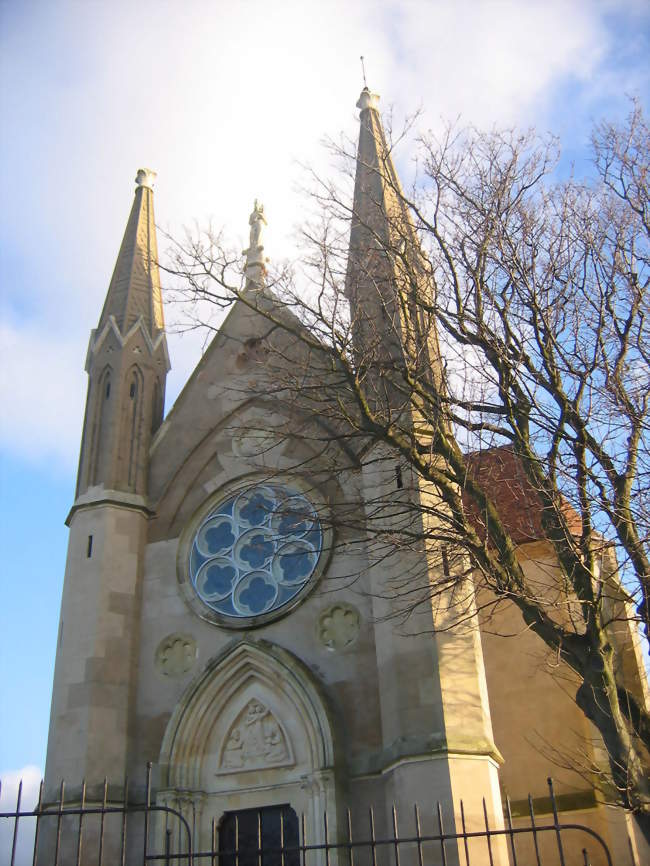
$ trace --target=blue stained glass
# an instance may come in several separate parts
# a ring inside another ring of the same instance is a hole
[[[275,503],[261,493],[252,496],[247,503],[241,510],[241,517],[252,526],[258,526],[264,523],[274,508]]]
[[[240,602],[254,614],[263,612],[274,597],[276,593],[275,587],[271,585],[261,577],[256,577],[251,580],[249,586],[240,594]]]
[[[208,528],[204,533],[205,545],[211,553],[217,553],[231,547],[236,540],[229,523],[224,522],[217,526]]]
[[[278,524],[278,532],[282,535],[303,534],[309,526],[310,521],[305,516],[304,511],[296,510],[287,510],[282,516]]]
[[[280,566],[285,579],[292,582],[307,576],[312,571],[313,565],[312,556],[306,551],[300,549],[280,555]]]
[[[262,533],[251,537],[247,544],[244,545],[239,553],[239,557],[250,565],[252,569],[258,569],[270,558],[274,551],[274,543],[266,538]]]
[[[235,567],[229,566],[215,565],[207,566],[206,572],[206,576],[203,582],[203,591],[207,594],[216,594],[223,595],[227,593],[231,590],[233,581],[236,575]]]

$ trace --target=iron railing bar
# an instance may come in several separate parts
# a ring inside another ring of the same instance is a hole
[[[301,814],[302,843],[302,866],[306,866],[306,835],[305,816],[304,811]]]
[[[489,858],[490,866],[494,866],[493,856],[491,842],[491,832],[489,826],[489,822],[487,808],[485,798],[483,798],[483,808],[486,831],[486,837],[487,841]]]
[[[280,844],[282,849],[281,858],[281,866],[285,866],[284,841],[284,807],[281,807],[280,812]]]
[[[352,836],[351,817],[351,813],[349,807],[347,809],[347,825],[348,833],[349,855],[350,866],[354,866],[354,845]]]
[[[39,786],[39,792],[38,803],[36,809],[36,821],[32,866],[36,866],[39,839],[40,821],[40,814],[42,807],[42,799],[44,783],[42,779]],[[101,866],[100,862],[99,866]]]
[[[330,857],[329,836],[328,827],[327,810],[323,812],[324,819],[325,847],[326,866],[330,866]]]
[[[506,795],[506,815],[508,823],[509,835],[513,861],[513,866],[517,866],[517,857],[515,845],[514,840],[514,835],[512,832],[512,820],[511,807],[509,795]]]
[[[61,825],[65,791],[65,782],[62,780],[60,787],[60,791],[58,807],[56,842],[54,866],[58,866],[59,860],[60,839],[61,833]]]
[[[437,801],[437,814],[439,829],[441,837],[440,843],[443,863],[443,866],[447,866],[447,860],[445,846],[445,838],[441,806],[440,801]]]
[[[369,809],[369,814],[371,837],[372,842],[371,843],[372,866],[377,866],[376,853],[376,842],[375,831],[374,812],[372,806]]]
[[[16,815],[14,822],[10,866],[14,866],[15,862],[15,856],[17,843],[19,823],[21,810],[20,807],[22,795],[23,782],[21,778],[17,791],[16,810]]]
[[[470,866],[470,862],[468,840],[466,828],[463,799],[462,798],[460,802],[461,818],[461,822],[463,834],[463,839],[467,866]]]
[[[489,832],[490,837],[525,834],[532,832],[530,827],[513,827],[512,830],[505,829],[501,830],[494,829],[451,833],[444,833],[445,840],[452,840],[464,838],[486,838]],[[537,834],[544,832],[574,830],[588,834],[603,846],[603,850],[607,851],[606,843],[597,832],[582,824],[560,822],[546,825],[535,824]],[[132,804],[125,809],[118,807],[107,807],[104,813],[127,815],[145,812],[147,807],[143,804]],[[191,834],[188,822],[180,813],[170,807],[154,805],[149,808],[149,813],[160,812],[168,812],[177,817],[187,833]],[[384,845],[394,845],[395,840],[392,836],[387,838],[358,840],[354,842],[354,848]],[[402,837],[398,840],[400,844],[418,843],[418,837],[421,842],[439,842],[442,837],[438,834],[426,834],[428,835]],[[287,846],[284,851],[324,850],[326,845],[322,843],[302,846]],[[79,815],[79,809],[75,807],[61,809],[61,817]],[[39,817],[58,816],[60,810],[50,810],[46,808],[38,813]],[[102,807],[85,807],[84,815],[102,814]],[[348,848],[348,841],[339,843],[328,842],[327,848]],[[20,811],[20,817],[35,817],[35,810]],[[16,816],[16,812],[0,812],[0,818],[12,818]],[[279,853],[280,848],[265,848],[264,851]],[[206,852],[196,852],[193,856],[206,856]],[[187,856],[186,852],[180,856]],[[607,866],[611,866],[609,860]]]
[[[212,850],[211,855],[211,866],[216,866],[216,852],[217,848],[216,829],[216,820],[213,816],[211,824],[211,835],[212,839],[211,844]]]
[[[98,853],[98,866],[102,866],[103,860],[104,833],[105,827],[105,811],[107,803],[107,793],[108,781],[106,776],[104,780],[102,802],[102,810],[100,818],[99,850]]]
[[[549,789],[554,819],[554,823],[557,827],[558,823],[558,819],[557,804],[556,804],[552,778],[548,776],[547,781]],[[560,831],[557,829],[556,834],[558,849],[560,860],[560,866],[566,866]]]
[[[532,796],[529,794],[528,796],[529,810],[531,822],[531,828],[533,836],[536,858],[537,862],[537,866],[542,866],[540,856],[537,837],[537,828],[535,822],[534,809]]]
[[[397,813],[395,804],[393,801],[392,806],[392,814],[393,832],[394,844],[395,866],[400,866],[399,843],[398,826],[397,817]]]
[[[418,866],[424,866],[423,861],[423,855],[421,837],[421,824],[418,804],[414,803],[414,815],[417,841],[418,861]]]
[[[166,826],[165,835],[165,855],[166,853],[165,862],[165,866],[170,866],[171,848],[171,830]]]
[[[611,856],[605,842],[597,832],[581,824],[559,822],[556,800],[553,824],[536,824],[532,799],[528,803],[531,815],[531,826],[515,828],[509,818],[509,828],[501,830],[491,829],[487,820],[485,830],[467,831],[463,804],[461,804],[462,832],[446,833],[443,828],[440,834],[423,835],[419,831],[415,836],[399,837],[397,832],[392,838],[377,839],[374,824],[374,813],[370,809],[371,837],[367,840],[336,842],[330,842],[328,829],[325,844],[306,845],[305,819],[303,813],[302,820],[304,845],[284,846],[280,849],[266,849],[270,853],[276,851],[280,853],[300,852],[305,866],[307,851],[325,850],[329,861],[331,849],[345,848],[349,850],[360,847],[371,847],[374,866],[376,866],[376,846],[416,843],[419,847],[424,842],[437,842],[463,838],[467,857],[469,858],[467,842],[472,838],[486,838],[491,851],[491,837],[508,836],[514,845],[514,837],[522,833],[533,834],[538,866],[541,862],[537,834],[552,831],[557,835],[565,831],[572,830],[586,834],[600,844],[608,866],[612,866]],[[65,785],[62,784],[58,801],[55,808],[43,808],[41,786],[38,809],[28,811],[18,808],[10,812],[0,812],[0,817],[9,818],[36,817],[38,823],[43,816],[57,816],[57,844],[55,854],[55,865],[60,861],[61,825],[63,816],[75,816],[121,814],[123,818],[122,851],[124,861],[126,842],[126,822],[128,814],[143,812],[148,819],[152,813],[164,813],[168,816],[175,815],[179,821],[179,826],[184,827],[188,842],[188,854],[170,855],[174,861],[189,855],[188,863],[192,863],[192,841],[190,827],[185,817],[179,811],[167,806],[152,805],[150,796],[148,803],[128,805],[128,779],[125,779],[124,806],[104,806],[105,796],[99,808],[83,805],[66,808],[65,797]],[[147,854],[147,861],[160,860],[161,856]],[[211,856],[212,852],[200,852],[197,857]],[[258,846],[258,859],[264,853]],[[239,859],[239,843],[235,854]],[[179,853],[182,847],[179,837]],[[562,847],[560,855],[565,856]]]
[[[121,831],[122,832],[121,847],[121,866],[125,866],[126,862],[126,848],[127,830],[128,798],[129,780],[127,775],[125,775],[123,793],[123,815]]]
[[[144,816],[144,838],[143,842],[144,846],[144,853],[143,862],[146,863],[148,850],[149,813],[149,811],[151,804],[151,778],[152,762],[147,762],[146,781],[145,807]]]
[[[86,781],[82,780],[81,794],[78,829],[77,843],[76,866],[80,866],[81,860],[83,829],[83,823],[86,794]]]
[[[598,833],[583,825],[577,824],[551,824],[549,825],[537,825],[537,833],[555,831],[558,827],[561,832],[568,830],[573,830],[585,832],[601,843],[607,860],[607,866],[613,866],[607,847]],[[331,849],[348,848],[348,842],[329,842],[316,844],[289,846],[284,847],[285,853],[325,850],[327,848]],[[427,834],[420,836],[399,837],[400,844],[408,844],[417,843],[418,839],[422,842],[440,842],[440,834]],[[453,840],[465,837],[469,839],[488,838],[485,830],[460,833],[445,833],[445,840]],[[355,847],[389,846],[394,846],[395,842],[393,837],[379,839],[358,841],[354,843]],[[490,837],[506,836],[510,833],[507,829],[501,830],[489,829]],[[279,854],[281,850],[278,846],[265,848],[263,853],[274,854]],[[512,834],[530,833],[530,827],[519,828],[513,827]],[[220,857],[231,856],[236,853],[234,849],[218,851]],[[199,851],[194,854],[195,859],[210,856],[211,851]],[[151,855],[147,856],[149,861],[162,859],[164,855]],[[182,854],[178,857],[184,857],[188,855]],[[177,859],[174,854],[172,859]]]

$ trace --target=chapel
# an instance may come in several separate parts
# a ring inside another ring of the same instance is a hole
[[[309,840],[323,840],[325,812],[330,834],[366,834],[371,806],[380,832],[398,818],[400,832],[411,833],[415,802],[430,823],[440,801],[447,828],[458,825],[461,799],[466,822],[503,827],[505,794],[510,796],[514,823],[527,814],[529,791],[541,816],[548,809],[546,779],[552,774],[564,820],[590,826],[605,838],[618,864],[641,863],[641,842],[630,818],[603,803],[589,779],[551,761],[554,744],[601,761],[597,733],[577,708],[567,681],[549,674],[547,649],[507,606],[484,628],[475,616],[455,628],[452,609],[420,607],[407,624],[395,622],[385,584],[405,573],[435,568],[418,549],[374,560],[360,530],[377,495],[401,497],[410,480],[385,471],[386,461],[330,434],[327,423],[274,393],[275,367],[266,365],[265,345],[275,301],[265,289],[264,210],[255,203],[246,260],[247,295],[236,301],[171,409],[164,416],[165,382],[169,367],[154,214],[154,172],[141,168],[117,261],[87,354],[88,390],[75,499],[67,519],[70,535],[60,619],[45,781],[46,801],[55,802],[61,778],[72,800],[86,779],[88,801],[100,798],[104,777],[116,801],[128,775],[133,798],[143,791],[145,767],[150,761],[153,798],[183,813],[197,840],[209,839],[214,821],[226,845],[233,832],[252,833],[247,816],[263,813],[269,828],[282,808],[289,836],[302,821]],[[365,87],[358,102],[360,126],[348,277],[350,303],[372,311],[378,291],[354,265],[373,243],[368,230],[382,232],[381,215],[393,207],[398,176],[388,151],[376,96]],[[496,449],[477,458],[477,472],[486,473],[517,539],[525,569],[552,572],[556,566],[514,456],[508,449]],[[616,638],[633,688],[648,697],[633,631],[621,629]],[[287,376],[309,367],[287,337]],[[448,863],[465,863],[461,844],[448,843]],[[494,843],[493,863],[508,864],[507,846]],[[487,851],[471,862],[489,863]],[[384,304],[391,279],[380,288]]]

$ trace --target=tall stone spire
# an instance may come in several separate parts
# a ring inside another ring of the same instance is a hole
[[[137,171],[135,196],[97,329],[91,332],[86,364],[89,384],[80,459],[77,492],[78,496],[95,489],[118,491],[146,496],[149,443],[153,434],[162,421],[166,375],[170,367],[165,335],[153,203],[153,184],[157,175],[148,168]]]
[[[158,255],[153,202],[153,188],[157,175],[151,169],[138,169],[135,196],[99,323],[98,328],[99,333],[112,315],[122,334],[127,333],[139,317],[152,339],[164,328],[163,310],[158,263]]]
[[[346,283],[346,293],[351,307],[357,352],[365,356],[367,364],[390,375],[390,368],[395,362],[404,363],[404,350],[410,346],[410,359],[418,358],[427,375],[439,376],[440,360],[435,320],[422,314],[432,294],[432,286],[427,274],[426,265],[386,138],[378,108],[379,97],[365,86],[356,105],[360,110],[360,126]]]

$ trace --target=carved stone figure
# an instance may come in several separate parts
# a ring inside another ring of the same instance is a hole
[[[265,263],[263,239],[263,228],[267,223],[264,213],[264,206],[255,199],[254,207],[249,219],[250,231],[249,248],[243,252],[246,257],[246,265],[245,269],[248,279],[254,282],[259,282],[266,271]]]
[[[231,732],[225,747],[223,758],[223,767],[236,768],[243,766],[243,761],[241,733],[238,728],[234,728]]]
[[[290,759],[290,754],[284,733],[274,716],[259,700],[252,699],[236,719],[226,737],[222,753],[221,771],[231,771],[239,769],[247,770],[287,763]]]
[[[264,213],[264,206],[256,199],[254,203],[254,209],[249,218],[250,232],[250,238],[249,247],[251,252],[263,247],[262,240],[263,225],[266,225],[267,223]]]

